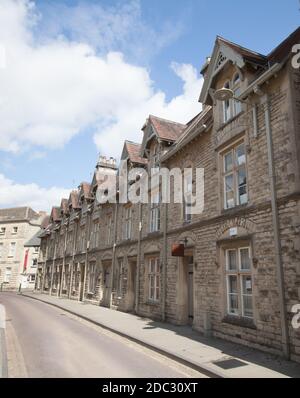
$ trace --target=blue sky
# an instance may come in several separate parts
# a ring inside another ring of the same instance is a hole
[[[241,2],[234,0],[137,0],[125,1],[103,0],[94,1],[60,0],[55,1],[39,0],[32,2],[24,0],[22,8],[13,0],[2,0],[0,7],[0,41],[7,49],[7,68],[0,71],[0,83],[4,88],[0,97],[0,116],[4,123],[0,131],[0,207],[28,204],[47,209],[52,200],[59,202],[60,196],[83,181],[90,179],[99,151],[108,156],[120,154],[121,143],[126,138],[141,140],[142,136],[140,129],[149,112],[180,121],[187,121],[201,109],[196,98],[202,84],[199,71],[206,57],[211,54],[216,35],[220,35],[244,46],[262,53],[268,53],[299,25],[299,0],[276,1],[268,0]],[[21,60],[12,64],[12,58]]]

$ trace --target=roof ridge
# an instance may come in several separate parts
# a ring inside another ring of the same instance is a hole
[[[137,143],[130,140],[125,140],[125,143],[129,143],[137,146],[141,146],[141,143]]]
[[[240,48],[243,50],[244,50],[253,54],[267,59],[268,57],[268,56],[258,52],[250,49],[234,42],[223,37],[219,35],[217,35],[217,41],[218,39],[226,43],[231,44]]]
[[[149,117],[152,118],[158,119],[162,121],[163,121],[173,124],[184,126],[185,126],[187,125],[179,122],[176,122],[171,120],[160,117],[150,114]]]

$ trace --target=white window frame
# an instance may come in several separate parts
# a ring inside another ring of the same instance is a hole
[[[226,281],[226,289],[227,311],[228,315],[250,319],[254,319],[253,306],[253,280],[251,258],[251,246],[240,246],[240,247],[225,249],[225,259]],[[249,270],[243,270],[241,264],[241,250],[248,250],[249,255],[250,265]],[[250,316],[245,313],[244,302],[244,297],[251,297],[252,303],[252,316]],[[245,277],[251,278],[251,294],[245,294],[243,291],[243,278]],[[229,270],[229,252],[236,252],[236,270]],[[234,276],[237,280],[237,293],[232,294],[229,290],[229,279]],[[236,295],[238,306],[237,313],[230,311],[230,298],[232,295]]]
[[[2,258],[3,257],[4,245],[1,241],[0,246],[0,258]]]
[[[149,301],[154,302],[159,302],[160,298],[160,258],[158,257],[152,257],[148,259],[148,295]]]
[[[1,227],[0,230],[0,235],[3,236],[6,234],[6,227]]]
[[[246,146],[244,141],[241,141],[232,146],[231,148],[223,152],[222,157],[222,164],[223,194],[223,204],[225,210],[229,209],[245,204],[249,203],[249,190],[247,170],[247,163]],[[234,202],[233,206],[228,206],[227,199],[227,193],[226,178],[230,176],[234,177],[233,178],[233,198]],[[237,158],[237,149],[243,145],[244,149],[245,162],[239,165]],[[246,184],[239,186],[239,172],[244,169],[245,170],[246,180]],[[227,155],[231,154],[232,158],[232,167],[230,171],[226,171],[226,164],[225,160]],[[240,190],[240,189],[246,186],[246,191],[247,199],[245,203],[241,203]]]
[[[149,229],[150,233],[159,232],[160,230],[160,195],[159,191],[152,195],[150,202]]]

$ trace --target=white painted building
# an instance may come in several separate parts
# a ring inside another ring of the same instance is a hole
[[[0,289],[7,290],[15,290],[22,286],[22,288],[34,288],[37,263],[39,252],[40,241],[37,235],[40,231],[41,226],[45,217],[45,213],[38,213],[27,207],[19,207],[21,208],[0,209]]]

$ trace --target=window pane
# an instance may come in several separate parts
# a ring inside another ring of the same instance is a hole
[[[239,204],[245,204],[248,202],[247,187],[247,182],[246,171],[244,167],[238,171],[238,190],[239,200]]]
[[[229,313],[232,314],[237,315],[239,314],[238,303],[238,281],[237,276],[228,276],[228,305]]]
[[[243,143],[242,145],[238,146],[236,150],[236,155],[237,165],[242,165],[246,163],[245,146]]]
[[[228,289],[230,294],[237,294],[238,292],[237,280],[237,276],[229,276],[228,279]]]
[[[252,300],[252,296],[243,296],[243,315],[244,317],[253,318],[253,313]]]
[[[250,276],[242,276],[242,290],[244,295],[252,295],[252,277]]]
[[[240,258],[241,270],[250,270],[251,268],[250,255],[249,248],[245,248],[240,250]]]
[[[234,207],[235,203],[234,198],[234,182],[233,173],[232,175],[226,176],[225,179],[225,188],[226,208],[230,208]]]
[[[243,310],[243,316],[252,318],[253,316],[253,312],[252,291],[252,280],[251,276],[242,276],[242,290]]]
[[[224,156],[224,163],[225,173],[232,171],[233,167],[233,159],[232,152],[229,153]]]
[[[229,313],[232,314],[238,315],[238,296],[236,295],[231,295],[230,293],[229,298]]]
[[[234,100],[234,115],[238,115],[242,110],[242,103],[239,101]],[[238,89],[234,90],[234,97],[237,98],[239,97],[241,93],[241,89],[240,88],[236,88]]]
[[[228,266],[228,270],[237,270],[237,252],[234,250],[229,250],[227,256]]]

